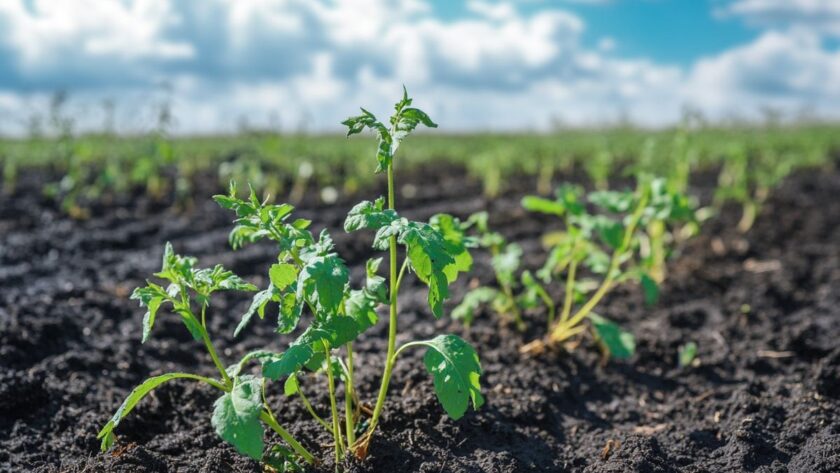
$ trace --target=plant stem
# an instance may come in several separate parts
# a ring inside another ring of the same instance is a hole
[[[605,278],[595,293],[577,313],[565,322],[559,323],[550,334],[550,339],[554,342],[559,342],[568,338],[569,331],[586,318],[609,291],[612,287],[623,258],[630,248],[633,236],[649,199],[649,195],[644,190],[625,231],[621,244],[613,253],[610,262]]]
[[[315,464],[315,457],[305,448],[287,431],[278,423],[270,411],[264,410],[260,413],[260,419],[265,423],[281,437],[295,452],[309,464]]]
[[[561,324],[567,321],[571,314],[572,305],[574,293],[574,285],[576,277],[576,273],[578,262],[577,258],[573,258],[570,264],[566,280],[564,304],[560,321]]]
[[[320,424],[329,432],[333,435],[333,430],[327,422],[316,413],[313,407],[308,399],[303,392],[301,387],[298,387],[298,393],[300,398],[305,407],[312,417]]]
[[[201,334],[205,345],[208,351],[224,382],[226,386],[231,386],[232,382],[219,358],[211,340],[208,333],[206,329],[202,326]]]
[[[328,343],[324,340],[323,344],[326,351],[327,361],[327,365],[326,369],[328,381],[328,386],[330,402],[334,441],[335,445],[336,465],[340,462],[345,448],[340,428],[339,416],[337,406],[335,384],[330,357],[330,348]]]
[[[348,342],[346,346],[347,354],[346,380],[345,385],[345,427],[348,445],[354,444],[356,440],[355,431],[354,411],[353,410],[354,378],[353,373],[354,367],[352,342]]]
[[[397,261],[397,241],[396,236],[391,236],[389,242],[389,286],[390,308],[388,342],[384,370],[379,392],[368,430],[363,438],[364,443],[363,450],[366,451],[366,447],[376,429],[385,401],[393,368],[394,354],[396,349],[398,288]],[[388,196],[388,203],[389,209],[395,209],[395,199],[393,162],[387,166]]]

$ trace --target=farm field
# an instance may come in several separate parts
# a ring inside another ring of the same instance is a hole
[[[407,351],[396,366],[381,421],[366,460],[343,459],[343,471],[514,472],[524,471],[645,472],[689,471],[830,472],[840,470],[840,323],[840,206],[835,197],[840,186],[834,129],[686,135],[693,144],[684,191],[702,207],[718,209],[700,223],[698,234],[677,246],[653,305],[637,283],[619,284],[596,308],[635,338],[633,354],[607,360],[590,331],[535,354],[520,348],[545,336],[546,310],[537,306],[523,311],[524,332],[489,307],[479,307],[469,328],[449,315],[471,287],[498,285],[489,253],[475,248],[473,268],[452,283],[442,318],[434,318],[427,302],[428,287],[419,280],[408,279],[401,292],[398,343],[453,332],[471,344],[480,355],[484,405],[453,422],[440,406],[420,352]],[[330,140],[320,155],[315,141],[259,138],[287,151],[269,160],[234,140],[202,144],[151,137],[142,143],[155,154],[153,172],[118,186],[96,186],[109,167],[121,176],[138,160],[122,158],[141,141],[96,139],[91,146],[80,137],[62,160],[53,158],[61,143],[5,142],[6,177],[0,203],[0,471],[263,471],[259,463],[239,454],[215,433],[209,418],[217,395],[210,386],[177,381],[164,384],[142,400],[118,427],[115,447],[101,454],[97,432],[132,389],[150,376],[182,371],[217,377],[207,354],[175,317],[159,314],[152,338],[141,344],[143,310],[128,296],[160,267],[166,241],[179,253],[198,257],[200,268],[220,264],[260,288],[268,285],[267,270],[277,259],[276,244],[264,241],[233,252],[227,242],[234,215],[211,200],[231,178],[273,190],[279,202],[294,199],[297,217],[311,219],[313,233],[328,229],[355,282],[364,279],[366,260],[375,255],[369,240],[343,230],[345,217],[359,199],[385,194],[385,179],[373,177],[370,139]],[[569,182],[588,188],[631,189],[639,168],[682,177],[675,132],[652,136],[639,131],[599,135],[593,131],[569,140],[580,148],[559,147],[553,137],[412,137],[398,166],[397,200],[401,216],[422,221],[445,211],[465,221],[474,212],[487,211],[489,226],[522,247],[522,266],[535,272],[545,262],[544,234],[563,228],[559,219],[522,209],[522,198]],[[275,333],[276,306],[269,305],[265,320],[254,319],[235,340],[233,334],[252,297],[247,292],[214,294],[206,323],[226,367],[259,347],[281,353],[295,337]],[[306,471],[334,471],[333,435],[312,420],[304,406],[274,382],[265,397],[280,422],[322,461]],[[375,402],[389,331],[381,319],[354,342],[356,388],[364,406]],[[317,412],[328,417],[330,401],[322,376],[300,375],[300,384]],[[563,285],[546,286],[552,301],[563,300]],[[744,215],[756,203],[754,222],[744,225]],[[446,148],[457,142],[466,143],[450,155]],[[35,148],[51,156],[39,161]]]

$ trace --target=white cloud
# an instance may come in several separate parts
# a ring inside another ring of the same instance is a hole
[[[724,17],[730,16],[741,17],[748,23],[757,26],[768,27],[790,26],[801,27],[811,31],[834,35],[840,35],[840,2],[833,0],[738,0],[718,9],[717,13]]]
[[[124,127],[148,126],[154,115],[136,113],[171,96],[179,132],[232,130],[243,115],[252,123],[266,123],[276,113],[286,128],[305,123],[312,128],[336,130],[340,120],[361,105],[387,113],[403,82],[446,130],[546,128],[557,117],[571,124],[592,124],[627,115],[643,124],[660,125],[677,120],[686,101],[721,117],[734,109],[756,110],[767,104],[792,110],[812,101],[820,103],[828,113],[840,114],[840,103],[835,84],[840,84],[837,53],[825,48],[814,33],[768,31],[751,43],[702,60],[687,69],[638,58],[621,58],[616,40],[605,36],[593,47],[584,46],[585,23],[579,17],[552,4],[526,14],[512,2],[467,1],[465,17],[443,19],[423,0],[204,0],[200,2],[170,2],[163,0],[33,0],[3,0],[0,4],[0,114],[21,115],[43,106],[52,90],[68,89],[79,105],[113,97],[129,119]],[[730,5],[726,14],[752,17],[757,23],[761,5],[783,4],[769,0],[740,0]],[[160,83],[170,83],[171,93],[161,92]],[[90,118],[90,125],[100,125],[100,118]],[[25,116],[11,120],[24,124]]]
[[[770,31],[763,34],[753,42],[718,55],[698,61],[693,68],[685,88],[686,99],[718,116],[744,111],[756,115],[762,107],[772,107],[783,111],[794,112],[806,107],[812,107],[826,115],[838,116],[837,106],[840,102],[840,52],[823,49],[821,42],[817,35],[800,30],[786,32]]]

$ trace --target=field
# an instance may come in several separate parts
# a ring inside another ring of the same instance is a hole
[[[451,284],[443,316],[435,319],[427,301],[427,283],[408,278],[399,298],[399,343],[454,332],[475,347],[481,359],[481,389],[487,403],[454,421],[440,406],[421,352],[407,351],[396,366],[379,428],[365,460],[348,455],[340,463],[345,472],[495,472],[546,471],[615,472],[840,472],[840,200],[840,130],[827,124],[795,127],[686,128],[653,132],[633,129],[569,131],[545,135],[414,135],[394,159],[398,175],[396,198],[401,216],[422,221],[442,212],[463,219],[486,210],[490,227],[522,248],[522,267],[536,272],[546,260],[545,234],[563,229],[562,218],[523,210],[524,195],[551,196],[558,185],[571,182],[590,190],[633,190],[636,175],[654,173],[692,198],[701,214],[695,236],[675,241],[653,305],[636,280],[618,285],[597,304],[597,310],[635,338],[631,356],[607,358],[592,329],[536,353],[521,348],[546,336],[547,311],[536,304],[523,309],[524,332],[492,308],[481,306],[470,326],[449,316],[471,287],[500,287],[488,251],[473,249],[473,267]],[[175,139],[160,133],[127,138],[104,135],[0,141],[3,175],[0,208],[0,471],[260,472],[264,468],[220,439],[210,421],[216,394],[206,385],[182,382],[165,383],[143,399],[118,427],[116,445],[102,454],[97,433],[132,389],[150,376],[181,371],[217,376],[208,356],[175,316],[159,315],[152,338],[141,344],[143,310],[128,296],[160,267],[166,241],[179,253],[198,257],[200,267],[220,264],[260,288],[270,285],[267,269],[278,260],[276,243],[263,241],[233,252],[227,242],[234,214],[212,201],[233,180],[296,206],[296,216],[311,220],[313,233],[328,229],[354,283],[364,280],[373,232],[346,233],[344,219],[358,201],[385,194],[385,176],[373,174],[375,146],[369,138],[265,135]],[[253,295],[227,291],[213,296],[207,325],[225,367],[259,347],[281,353],[296,337],[275,332],[276,306],[269,306],[264,320],[254,319],[235,340],[233,334]],[[305,471],[334,471],[334,435],[314,421],[305,407],[278,384],[269,387],[265,400],[285,428],[321,461]],[[354,341],[356,391],[367,410],[376,401],[389,335],[385,311],[379,321]],[[331,398],[322,375],[299,375],[315,411],[329,419]],[[565,293],[562,284],[547,285],[548,297],[560,305]]]

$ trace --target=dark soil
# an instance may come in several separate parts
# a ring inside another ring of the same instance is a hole
[[[780,472],[827,473],[840,471],[840,173],[808,172],[791,177],[773,195],[752,231],[743,237],[733,230],[740,213],[733,207],[712,220],[673,263],[658,306],[646,308],[638,287],[618,288],[598,310],[636,334],[637,353],[632,360],[601,365],[598,352],[587,339],[572,353],[554,352],[535,358],[521,356],[517,348],[538,335],[545,319],[534,313],[529,334],[518,334],[485,314],[466,332],[445,318],[435,322],[425,304],[425,291],[417,284],[408,285],[401,300],[400,341],[448,331],[459,333],[479,348],[487,406],[454,423],[440,409],[418,353],[407,354],[396,369],[384,420],[367,462],[345,465],[353,472],[521,472],[525,471],[628,472]],[[215,394],[210,388],[186,382],[167,383],[144,400],[120,426],[114,452],[99,454],[96,434],[132,387],[151,375],[174,370],[214,374],[209,358],[174,317],[161,316],[150,341],[140,345],[141,308],[127,298],[131,290],[158,269],[164,242],[171,241],[178,252],[198,256],[202,265],[221,263],[259,285],[266,285],[266,269],[275,256],[271,245],[258,245],[233,253],[226,242],[232,216],[206,198],[217,189],[199,189],[194,209],[183,213],[137,195],[93,210],[89,221],[65,219],[38,191],[44,175],[25,174],[17,197],[0,196],[0,471],[137,472],[260,472],[260,466],[237,455],[215,435],[209,421]],[[408,216],[423,218],[443,210],[462,215],[487,208],[496,227],[525,246],[529,266],[540,265],[539,235],[555,224],[523,213],[517,202],[535,184],[528,179],[511,180],[509,193],[492,203],[481,197],[480,186],[460,171],[438,167],[401,180],[417,184],[418,194],[400,199]],[[223,295],[212,304],[211,327],[223,357],[228,363],[257,346],[280,350],[289,339],[274,335],[272,318],[253,325],[235,342],[231,333],[248,304],[247,295]],[[312,199],[300,205],[300,214],[331,230],[340,250],[359,278],[364,259],[370,255],[369,240],[353,241],[339,228],[355,197],[327,207]],[[296,401],[285,400],[278,385],[269,395],[281,422],[326,460],[323,471],[331,471],[329,439]],[[386,328],[382,322],[356,344],[361,394],[372,402],[380,375]],[[691,340],[699,346],[696,366],[678,367],[678,348]],[[327,404],[316,379],[306,379],[303,386],[321,412]],[[480,255],[472,275],[484,283],[492,282],[486,257]],[[693,192],[708,198],[713,180],[701,175]],[[452,291],[458,300],[470,281],[463,280]]]

